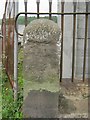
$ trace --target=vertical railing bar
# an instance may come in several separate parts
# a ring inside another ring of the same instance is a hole
[[[5,9],[4,14],[6,14],[7,4],[8,6],[8,0],[7,0],[5,4]]]
[[[2,64],[3,64],[3,40],[4,38],[2,38]],[[3,19],[2,19],[2,26],[1,25],[2,35],[3,35]],[[3,15],[4,16],[4,15]],[[4,18],[4,17],[3,18]],[[4,36],[3,36],[4,37]]]
[[[83,67],[83,83],[85,81],[85,77],[86,67],[86,54],[87,50],[86,52],[87,48],[87,40],[88,28],[88,14],[86,14],[85,17],[85,34],[84,47],[84,54]],[[88,2],[86,2],[86,12],[88,12]]]
[[[51,16],[52,8],[52,0],[49,0],[49,18],[51,21],[52,17],[51,19],[52,14]]]
[[[60,82],[62,82],[62,78],[63,68],[63,39],[64,27],[64,15],[61,15],[61,30],[62,34],[61,43],[61,53],[60,66]],[[61,4],[61,11],[63,14],[64,10],[64,1],[62,1]]]
[[[24,0],[25,8],[25,12],[27,12],[27,0]],[[25,14],[25,28],[27,25],[27,14]]]
[[[10,58],[10,36],[11,24],[11,16],[10,11],[11,3],[10,1],[9,7],[9,11],[7,12],[9,12],[8,25],[8,34],[7,32],[8,36],[7,43],[7,48],[6,46],[7,53],[6,58],[7,56],[7,63],[6,61],[7,66],[6,71],[7,69],[7,74],[10,75],[10,66],[9,68],[10,60],[9,62]],[[9,77],[10,77],[10,76],[9,75]]]
[[[4,19],[3,23],[4,21],[3,26],[4,24],[3,28],[4,26],[3,30],[4,28],[3,39],[3,48],[4,46],[3,54],[4,56],[3,58],[4,62],[3,63],[6,68],[5,64],[6,66],[6,60],[7,58],[5,58],[5,61],[4,58],[5,56],[6,57],[6,53],[7,55],[6,48],[6,41],[7,43],[6,38],[6,13],[5,11],[3,18],[4,18],[3,21]]]
[[[13,79],[12,77],[13,81],[13,88],[14,86],[14,36],[15,28],[14,30],[15,26],[15,0],[13,0],[13,23],[14,21],[13,26],[13,32],[12,30],[13,34],[12,41],[13,39],[12,43],[13,53],[13,59],[12,66],[13,68],[12,71],[13,69],[12,73]]]
[[[13,17],[15,20],[15,1],[13,1],[13,8],[14,6],[13,10],[14,8],[13,13]]]
[[[14,94],[14,100],[17,100],[18,96],[18,36],[16,32],[15,31],[14,38],[14,88],[13,86]],[[19,2],[15,2],[15,17],[17,15],[18,11]]]
[[[74,14],[73,17],[73,43],[72,56],[72,83],[74,80],[75,68],[75,39],[76,27],[76,14]],[[74,12],[76,12],[76,2],[73,2],[74,8]]]
[[[8,76],[10,73],[10,66],[9,68],[10,60],[10,38],[11,26],[11,8],[10,10],[11,6],[11,1],[9,1],[10,5],[9,3],[9,13],[8,26],[8,33],[7,46],[7,51],[8,49],[7,56],[7,70],[8,74],[7,72]],[[9,77],[10,77],[10,76],[9,75]]]
[[[9,11],[9,14],[11,14],[13,8],[13,4],[10,5],[10,11]],[[11,2],[10,2],[11,3]]]
[[[39,8],[40,0],[38,0],[36,1],[37,5],[37,19],[39,19]]]
[[[11,3],[10,0],[9,0],[8,7],[8,13],[7,13],[10,17],[10,7]]]
[[[9,2],[8,9],[9,7],[8,12],[9,17],[8,20],[8,24],[7,22],[8,26],[7,30],[8,29],[7,35],[8,37],[6,43],[7,41],[7,45],[6,48],[7,52],[5,53],[7,53],[5,57],[7,57],[4,59],[7,59],[6,64],[6,68],[8,73],[9,71],[9,53],[10,41],[10,16],[11,18],[10,10],[10,6],[11,4],[9,0]],[[7,19],[7,18],[6,17],[6,19]]]
[[[2,21],[2,36],[3,34],[4,36],[3,31],[4,27],[3,29],[4,23],[4,19],[5,13],[4,13]],[[3,43],[4,37],[3,35],[2,42],[2,64],[4,64],[3,61]]]

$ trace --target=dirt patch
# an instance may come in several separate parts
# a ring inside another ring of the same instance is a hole
[[[62,91],[64,96],[66,97],[64,98],[68,98],[67,99],[72,101],[74,106],[75,106],[76,110],[75,109],[74,114],[72,111],[71,115],[67,115],[67,117],[75,117],[76,115],[76,119],[78,117],[83,117],[87,118],[88,116],[88,103],[89,95],[90,97],[88,90],[89,92],[88,80],[87,80],[84,82],[80,80],[75,80],[72,84],[71,80],[67,79],[68,80],[62,80],[64,81],[60,84],[61,88],[61,92]]]

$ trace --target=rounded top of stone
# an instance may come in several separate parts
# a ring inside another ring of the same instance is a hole
[[[57,42],[59,40],[60,34],[60,29],[56,23],[51,20],[45,19],[38,19],[37,20],[33,20],[33,21],[29,23],[31,24],[28,24],[24,31],[24,35],[25,39],[26,40],[30,42],[38,42],[40,43],[43,42],[41,43],[46,42],[46,43],[53,42]]]

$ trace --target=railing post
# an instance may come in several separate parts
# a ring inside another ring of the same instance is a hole
[[[74,80],[75,68],[75,39],[76,27],[76,14],[74,14],[73,17],[73,43],[72,56],[72,83]],[[72,11],[76,12],[76,2],[73,2],[74,10]]]
[[[25,8],[25,12],[27,12],[27,0],[24,0]],[[27,14],[25,14],[25,28],[27,25]]]
[[[63,68],[63,39],[64,27],[64,15],[62,14],[61,17],[61,31],[62,35],[61,40],[61,53],[60,66],[60,82],[62,82],[62,78]],[[61,13],[63,13],[64,13],[64,0],[62,0],[61,3]]]
[[[40,0],[36,0],[37,6],[37,19],[39,19],[39,8]]]
[[[52,0],[49,0],[49,18],[51,21],[51,17],[52,7]]]
[[[14,88],[13,86],[14,94],[14,100],[17,100],[18,96],[18,36],[15,30],[14,41]],[[18,12],[18,6],[19,2],[15,2],[15,17]]]
[[[84,54],[83,67],[83,83],[85,81],[85,77],[86,69],[86,58],[87,46],[87,41],[88,29],[88,14],[86,14],[85,17],[85,34],[84,47]],[[88,12],[88,2],[86,2],[86,12]]]

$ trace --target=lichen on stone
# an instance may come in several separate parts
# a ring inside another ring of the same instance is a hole
[[[35,20],[30,23],[25,29],[24,32],[25,40],[31,42],[40,42],[38,43],[47,42],[45,43],[52,42],[57,42],[58,40],[58,36],[60,36],[60,29],[57,24],[50,20],[44,19],[37,19],[39,20]]]

